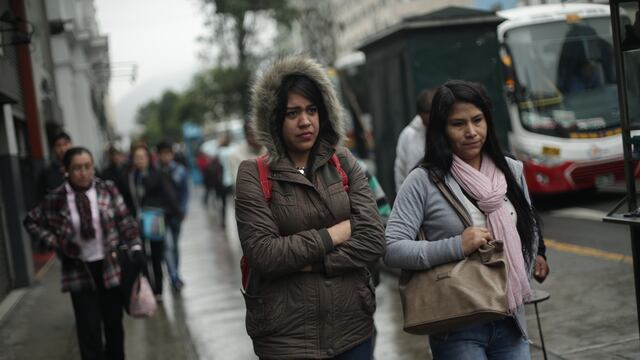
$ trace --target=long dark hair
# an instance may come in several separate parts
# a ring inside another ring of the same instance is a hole
[[[155,165],[153,164],[153,160],[151,152],[149,148],[146,144],[142,142],[138,142],[131,145],[130,149],[129,160],[129,172],[133,172],[136,168],[134,161],[133,161],[136,151],[140,149],[144,150],[144,151],[148,157],[148,164],[147,171],[151,171],[155,169]]]
[[[276,106],[270,120],[272,136],[279,138],[283,144],[282,131],[287,108],[289,94],[292,93],[299,95],[305,98],[315,105],[318,109],[319,121],[320,127],[318,139],[325,139],[333,144],[338,142],[339,135],[335,132],[331,126],[328,113],[322,93],[316,83],[306,75],[294,73],[284,76],[276,94]]]
[[[453,160],[453,155],[449,140],[446,134],[448,118],[455,103],[470,103],[482,111],[487,125],[487,132],[485,142],[483,146],[483,154],[490,157],[504,175],[507,183],[507,196],[513,205],[517,213],[517,229],[521,239],[525,261],[529,266],[533,248],[534,239],[536,235],[535,214],[509,167],[496,135],[491,102],[486,90],[481,84],[458,80],[450,80],[438,88],[432,100],[431,109],[426,138],[425,155],[422,162],[422,166],[432,169],[441,177],[450,172]]]

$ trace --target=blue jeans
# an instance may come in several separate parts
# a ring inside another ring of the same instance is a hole
[[[373,357],[373,337],[370,337],[362,343],[330,359],[333,360],[371,360]],[[263,358],[260,359],[263,360]]]
[[[165,256],[164,256],[168,271],[173,285],[175,285],[175,282],[180,279],[179,266],[180,260],[179,255],[179,241],[181,229],[181,220],[171,217],[165,217],[168,232],[165,241],[166,246],[165,249]]]
[[[338,355],[333,358],[335,360],[368,360],[372,359],[373,353],[373,337],[367,338],[367,340],[351,349],[348,350]]]
[[[460,330],[444,334],[430,335],[429,339],[434,360],[446,360],[450,359],[463,360],[480,360],[484,359],[495,360],[527,360],[531,359],[528,341],[522,335],[514,319],[506,318],[501,320],[467,327]]]

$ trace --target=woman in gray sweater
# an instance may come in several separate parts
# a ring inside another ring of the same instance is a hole
[[[388,266],[413,270],[428,269],[441,264],[461,260],[489,241],[499,239],[504,241],[509,268],[508,304],[511,316],[489,323],[471,324],[453,332],[429,336],[434,359],[530,359],[523,305],[530,295],[529,278],[534,268],[543,279],[548,269],[544,254],[538,255],[539,234],[520,162],[504,157],[495,133],[490,100],[483,85],[462,81],[449,81],[438,88],[433,98],[430,121],[428,125],[425,156],[420,166],[411,172],[400,189],[386,228],[387,249],[384,260]],[[464,206],[474,225],[466,228],[424,169],[429,169],[443,180]],[[421,226],[428,241],[414,241]]]

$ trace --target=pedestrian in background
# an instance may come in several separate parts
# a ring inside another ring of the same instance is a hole
[[[420,92],[416,101],[416,115],[406,127],[401,132],[397,142],[396,151],[396,156],[394,164],[394,176],[396,192],[398,192],[402,183],[409,173],[422,159],[424,155],[426,135],[426,129],[428,124],[431,105],[431,100],[433,96],[433,90],[425,89]]]
[[[200,148],[196,157],[196,165],[202,175],[203,179],[204,191],[202,201],[204,207],[207,208],[211,191],[215,191],[214,184],[214,180],[209,172],[209,167],[211,160],[204,151]]]
[[[130,194],[128,193],[127,180],[127,156],[123,152],[113,145],[107,149],[106,154],[107,166],[100,172],[100,176],[104,181],[108,180],[113,182],[125,200],[125,203],[131,203]]]
[[[262,359],[370,359],[372,355],[373,315],[375,308],[375,291],[365,266],[380,257],[384,250],[383,226],[365,176],[351,152],[339,145],[343,135],[343,115],[332,84],[321,66],[313,60],[300,56],[283,58],[268,69],[253,88],[252,106],[253,110],[252,124],[257,140],[267,148],[272,191],[269,199],[265,199],[256,160],[242,161],[238,172],[236,199],[236,216],[242,249],[252,272],[245,292],[247,333],[252,337],[255,353]]]
[[[71,137],[66,132],[59,132],[51,138],[51,149],[53,157],[52,157],[49,165],[38,174],[36,181],[36,201],[39,202],[43,199],[47,193],[57,188],[65,182],[65,170],[63,164],[63,158],[66,151],[72,147]]]
[[[158,301],[162,301],[163,285],[163,275],[162,264],[164,260],[165,236],[167,232],[163,229],[155,229],[163,233],[155,234],[158,238],[150,238],[142,224],[144,212],[162,212],[161,216],[166,216],[178,218],[182,218],[182,213],[169,176],[163,173],[154,166],[151,160],[151,154],[147,146],[143,144],[137,144],[132,147],[130,155],[131,168],[128,175],[128,186],[132,201],[129,205],[129,209],[135,214],[141,222],[141,235],[150,248],[151,266],[151,281],[154,293]]]
[[[216,195],[220,203],[221,226],[226,227],[226,208],[228,201],[227,197],[232,194],[234,177],[231,173],[230,157],[234,149],[231,144],[231,140],[227,133],[220,136],[219,145],[216,156],[210,165],[211,170],[216,178],[215,183]],[[218,165],[217,169],[213,168]]]
[[[488,323],[470,325],[446,334],[433,335],[429,338],[434,359],[530,359],[529,346],[523,305],[530,295],[529,279],[534,269],[545,277],[548,270],[544,254],[538,254],[539,234],[524,177],[522,163],[504,156],[495,133],[491,103],[484,87],[478,84],[462,81],[450,81],[439,87],[433,98],[425,152],[421,167],[412,170],[398,193],[386,230],[387,249],[384,259],[388,266],[405,269],[420,270],[462,259],[493,239],[504,240],[506,257],[508,261],[508,305],[511,316]],[[464,207],[472,219],[473,225],[465,229],[452,206],[446,200],[432,181],[425,169],[430,169],[443,180]],[[415,241],[420,227],[424,230],[427,241]]]
[[[93,156],[86,148],[74,147],[66,152],[62,161],[67,177],[63,185],[48,194],[42,202],[28,213],[24,221],[25,228],[37,240],[56,250],[62,265],[62,292],[70,292],[75,317],[80,353],[83,360],[96,359],[124,359],[124,331],[122,321],[123,295],[120,289],[121,271],[117,256],[118,245],[126,244],[137,267],[143,268],[146,263],[142,249],[136,222],[127,209],[123,200],[115,186],[94,176]],[[104,328],[105,343],[102,337]]]
[[[235,186],[237,178],[237,172],[242,161],[247,160],[254,159],[265,153],[265,149],[261,144],[256,141],[253,131],[250,127],[249,123],[245,123],[243,128],[245,137],[245,139],[242,143],[235,146],[229,155],[230,174],[232,178],[232,186]]]
[[[179,242],[182,222],[187,212],[187,208],[189,196],[189,189],[188,184],[189,180],[187,171],[185,167],[174,160],[174,153],[172,144],[167,142],[160,142],[156,148],[158,156],[160,170],[170,179],[180,207],[180,217],[168,213],[166,217],[167,226],[169,230],[166,242],[165,259],[170,277],[173,291],[180,291],[184,285],[184,283],[180,276],[179,267],[180,262],[179,251]]]

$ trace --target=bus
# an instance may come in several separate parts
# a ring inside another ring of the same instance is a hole
[[[524,163],[525,175],[530,192],[537,194],[549,194],[593,188],[625,181],[619,109],[609,7],[605,5],[572,3],[522,7],[497,12],[505,21],[498,25],[498,37],[500,44],[500,55],[505,72],[504,83],[506,101],[509,115],[508,138],[511,152]],[[639,169],[636,163],[635,173],[637,178]]]

